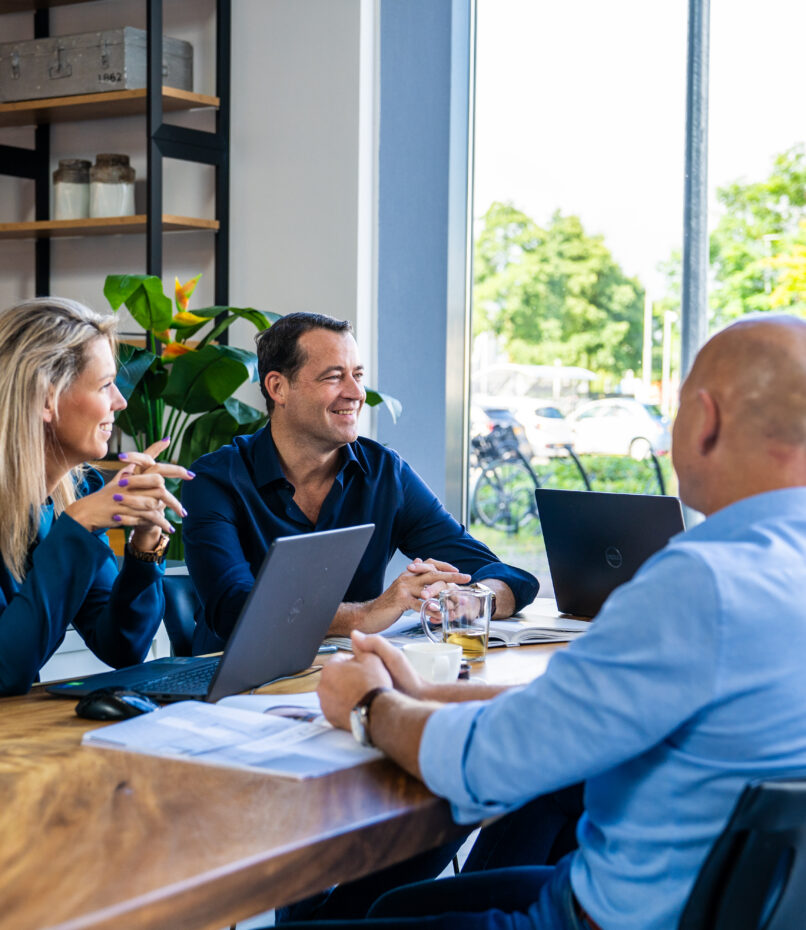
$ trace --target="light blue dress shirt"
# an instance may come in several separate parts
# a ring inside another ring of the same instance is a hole
[[[740,501],[676,537],[609,598],[587,634],[553,657],[545,675],[492,701],[449,705],[430,716],[418,756],[426,785],[451,801],[457,821],[468,822],[512,809],[541,794],[584,780],[586,811],[578,826],[579,849],[574,855],[570,880],[578,899],[604,930],[674,930],[699,868],[747,780],[806,773],[806,487],[770,492]]]

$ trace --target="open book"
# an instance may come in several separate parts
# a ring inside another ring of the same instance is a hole
[[[552,612],[542,603],[535,607],[529,606],[523,618],[512,618],[505,620],[492,620],[490,624],[489,648],[557,642],[570,642],[589,629],[590,622],[557,614],[556,609]],[[423,642],[427,639],[416,613],[407,610],[401,618],[380,634],[400,647],[409,642]],[[352,649],[350,638],[346,636],[328,636],[325,641],[347,651]]]
[[[249,769],[296,779],[316,777],[380,758],[381,752],[359,746],[350,734],[332,727],[322,716],[316,693],[285,695],[235,695],[215,704],[196,701],[181,701],[125,721],[84,733],[82,745],[121,750],[208,764]]]
[[[490,624],[489,648],[500,646],[515,646],[555,642],[568,642],[582,635],[589,627],[589,622],[571,618],[559,617],[542,617],[539,621],[524,619],[493,620]]]

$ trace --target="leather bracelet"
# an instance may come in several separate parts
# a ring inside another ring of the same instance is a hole
[[[140,561],[151,563],[161,563],[165,558],[165,554],[170,541],[170,537],[163,533],[156,547],[150,551],[143,551],[139,549],[132,543],[131,538],[126,542],[126,550],[131,556]]]

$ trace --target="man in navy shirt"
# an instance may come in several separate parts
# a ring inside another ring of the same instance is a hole
[[[501,563],[487,547],[475,539],[447,512],[428,487],[396,452],[358,435],[358,418],[364,403],[363,369],[349,323],[318,314],[296,313],[284,317],[258,337],[259,378],[270,416],[270,424],[254,435],[237,437],[232,444],[201,458],[192,466],[197,478],[185,490],[184,538],[188,568],[203,605],[207,626],[223,640],[229,636],[271,542],[277,537],[374,522],[376,530],[330,629],[331,634],[384,630],[407,609],[418,609],[422,600],[436,594],[449,583],[484,582],[495,594],[495,616],[507,617],[533,600],[539,585],[531,574]],[[413,562],[388,588],[383,587],[388,562],[399,548]]]

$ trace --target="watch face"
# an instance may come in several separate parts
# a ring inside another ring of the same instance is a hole
[[[357,708],[353,708],[350,713],[350,725],[352,734],[355,740],[363,746],[368,745],[368,736],[361,709]]]

